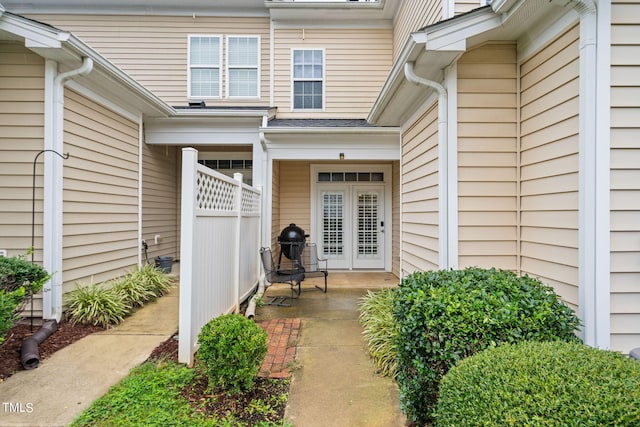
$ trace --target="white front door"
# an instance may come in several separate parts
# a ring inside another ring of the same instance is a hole
[[[380,269],[385,267],[384,221],[384,199],[385,189],[384,184],[332,184],[318,184],[317,190],[319,213],[316,223],[317,227],[318,245],[321,257],[329,259],[330,269]]]

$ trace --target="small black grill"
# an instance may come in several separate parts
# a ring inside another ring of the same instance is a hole
[[[310,236],[302,229],[292,222],[290,225],[282,230],[278,238],[281,249],[279,263],[282,261],[282,255],[284,255],[287,259],[291,261],[294,267],[301,267],[302,264],[301,257],[305,246],[306,238]]]

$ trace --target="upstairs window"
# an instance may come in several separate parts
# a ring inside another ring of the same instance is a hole
[[[259,49],[260,41],[258,36],[227,36],[227,54],[228,80],[227,89],[228,97],[246,97],[257,98],[259,95]]]
[[[303,50],[294,49],[292,53],[293,57],[293,109],[306,109],[319,110],[323,109],[324,103],[324,53],[323,49]]]
[[[221,96],[221,36],[189,36],[189,98],[217,98]]]

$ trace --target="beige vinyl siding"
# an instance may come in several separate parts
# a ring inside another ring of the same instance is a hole
[[[280,161],[279,180],[278,186],[279,190],[279,224],[276,231],[276,238],[282,229],[294,223],[305,231],[310,237],[310,242],[317,242],[317,236],[313,236],[313,232],[310,222],[311,212],[310,208],[311,204],[310,185],[310,162],[306,161]]]
[[[517,270],[517,228],[516,224],[517,208],[517,80],[516,45],[509,43],[496,43],[482,46],[468,52],[458,61],[458,146],[459,268],[472,266],[491,267],[513,270]]]
[[[552,286],[573,309],[578,307],[578,162],[579,139],[578,135],[579,91],[579,27],[573,26],[547,46],[521,64],[521,155],[520,183],[521,203],[520,220],[521,224],[521,272],[535,277]]]
[[[272,214],[271,241],[271,247],[274,252],[277,247],[277,238],[281,231],[280,216],[280,201],[281,197],[280,192],[280,161],[274,161],[272,168],[272,206],[271,210]]]
[[[392,225],[393,229],[392,234],[392,273],[398,277],[400,277],[401,266],[400,265],[400,204],[401,193],[400,178],[400,161],[394,161],[392,165]]]
[[[175,260],[179,255],[180,244],[178,235],[179,225],[178,214],[180,210],[178,180],[179,169],[178,156],[176,147],[155,146],[143,144],[142,209],[142,238],[148,245],[148,258],[151,263],[156,256],[172,256]],[[155,235],[161,236],[155,244]]]
[[[393,44],[393,61],[397,60],[404,47],[408,40],[410,34],[419,30],[428,25],[438,22],[443,19],[442,1],[434,0],[403,0],[394,21]]]
[[[135,266],[138,260],[138,125],[68,89],[65,92],[64,131],[64,146],[71,156],[65,163],[63,184],[64,188],[63,199],[63,279],[65,291],[75,289],[75,283],[100,282],[120,276]]]
[[[627,352],[640,345],[640,123],[640,45],[638,16],[640,16],[640,1],[612,3],[611,91],[611,249],[611,347],[616,350]]]
[[[32,177],[34,160],[39,151],[43,149],[44,123],[44,60],[19,44],[0,42],[0,249],[8,250],[8,256],[23,255],[31,245]],[[34,259],[38,262],[42,260],[42,182],[44,155],[40,155],[36,171],[35,238],[35,250]]]
[[[384,83],[391,66],[392,46],[392,34],[390,29],[281,29],[275,29],[275,69],[274,94],[279,118],[366,118]],[[292,49],[323,49],[325,53],[324,60],[325,71],[324,80],[324,111],[292,111]]]
[[[465,13],[477,8],[481,7],[480,0],[456,0],[454,6],[454,14],[457,15]]]
[[[402,260],[401,271],[403,275],[419,271],[435,270],[439,269],[439,188],[438,181],[439,177],[438,162],[438,112],[437,103],[428,108],[418,119],[404,130],[402,136],[402,174],[401,178],[403,231],[402,232]]]
[[[219,99],[206,99],[207,105],[258,105],[265,106],[269,104],[269,19],[253,17],[215,17],[155,16],[134,16],[120,15],[116,16],[78,15],[37,15],[32,17],[73,33],[170,105],[186,105],[188,100],[187,82],[188,66],[188,35],[227,35],[260,36],[261,46],[260,60],[261,96],[259,100]],[[222,69],[222,84],[221,93],[225,94],[225,80],[226,72]],[[223,64],[226,63],[224,50],[226,46],[226,37],[223,41]]]

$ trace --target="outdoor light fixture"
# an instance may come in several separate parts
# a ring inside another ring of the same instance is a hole
[[[344,160],[345,156],[343,152],[342,152],[340,153],[339,154],[339,158],[340,160]]]

